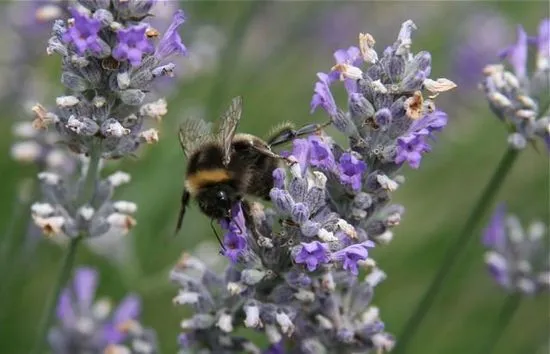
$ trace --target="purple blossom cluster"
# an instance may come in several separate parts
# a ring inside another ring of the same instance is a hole
[[[47,50],[50,54],[56,53],[62,57],[62,70],[61,81],[67,90],[66,95],[56,98],[56,110],[50,111],[38,104],[32,108],[35,116],[33,127],[39,130],[55,125],[57,140],[61,139],[66,147],[80,159],[73,159],[73,169],[66,173],[43,172],[39,175],[45,200],[33,206],[33,220],[48,235],[55,236],[64,235],[71,239],[104,235],[123,235],[136,223],[130,215],[138,208],[132,203],[124,201],[111,202],[113,188],[130,180],[127,174],[118,173],[104,180],[98,179],[103,160],[119,158],[134,153],[141,144],[158,142],[158,131],[153,128],[145,129],[146,125],[159,121],[167,112],[166,101],[162,98],[152,102],[146,95],[155,79],[172,74],[176,66],[166,61],[174,55],[187,53],[177,29],[184,23],[184,14],[180,9],[175,12],[172,22],[163,34],[142,20],[147,17],[157,1],[87,1],[82,0],[69,9],[72,17],[67,20],[56,20],[53,26],[53,35],[49,40]],[[71,172],[81,172],[81,176],[75,176]],[[31,128],[25,124],[25,133]]]
[[[550,101],[549,87],[550,77],[550,19],[545,19],[539,24],[537,36],[529,37],[521,25],[517,27],[517,41],[502,51],[501,56],[511,67],[511,72],[502,64],[487,65],[484,70],[485,77],[481,85],[485,93],[491,109],[496,116],[507,125],[510,132],[508,142],[511,148],[520,150],[526,147],[528,143],[534,143],[538,138],[543,141],[550,152],[550,113],[549,109]],[[532,67],[528,62],[528,49],[533,46],[536,50],[535,62]]]
[[[412,21],[405,21],[395,43],[386,49],[380,59],[374,48],[374,38],[368,34],[360,35],[360,49],[353,47],[335,52],[337,64],[329,74],[319,73],[312,102],[312,110],[320,106],[328,113],[334,126],[349,138],[349,147],[340,146],[329,136],[321,133],[294,140],[292,150],[284,154],[292,163],[273,172],[274,186],[270,192],[272,209],[258,202],[246,201],[233,206],[231,222],[221,222],[225,232],[223,252],[231,262],[223,275],[217,274],[196,257],[186,254],[171,272],[171,279],[181,287],[173,302],[190,306],[195,310],[192,316],[182,321],[181,353],[189,353],[198,350],[213,353],[259,353],[263,350],[236,333],[239,326],[263,333],[270,344],[263,353],[360,353],[390,351],[395,342],[393,336],[386,331],[378,310],[372,303],[375,287],[387,277],[369,255],[370,249],[393,239],[392,229],[400,223],[404,207],[390,203],[391,194],[405,180],[396,173],[405,162],[417,169],[424,153],[430,150],[429,140],[446,125],[447,115],[435,108],[433,100],[423,98],[422,91],[427,90],[435,95],[456,86],[448,79],[429,80],[431,57],[428,52],[411,53]],[[348,93],[348,113],[336,106],[329,87],[341,80]],[[358,66],[363,64],[369,65],[364,72]]]
[[[312,112],[321,107],[332,117],[335,127],[349,137],[352,150],[359,152],[364,158],[366,163],[375,169],[392,165],[397,168],[405,162],[413,168],[418,168],[423,154],[430,151],[429,140],[433,139],[433,134],[443,129],[447,122],[447,116],[443,111],[437,110],[432,99],[440,93],[452,89],[457,85],[446,78],[430,79],[431,67],[431,54],[425,51],[413,54],[410,50],[412,32],[417,26],[410,20],[402,24],[397,41],[393,45],[386,48],[380,58],[374,49],[375,41],[371,34],[359,34],[359,47],[352,46],[347,49],[340,49],[334,53],[336,64],[328,74],[317,73],[319,80],[315,85],[315,94],[311,102]],[[337,81],[343,81],[348,97],[348,109],[345,113],[337,107],[330,88]],[[423,96],[423,90],[433,94],[427,100]]]
[[[550,261],[548,257],[547,241],[544,236],[548,236],[548,225],[540,221],[534,221],[524,228],[516,216],[508,213],[505,205],[501,204],[495,210],[492,217],[483,234],[482,243],[488,249],[485,253],[485,260],[490,274],[498,285],[510,292],[516,292],[531,295],[546,291],[550,288]]]
[[[92,268],[80,267],[75,270],[73,281],[63,291],[58,301],[56,314],[58,323],[49,332],[48,339],[53,351],[57,354],[90,353],[129,354],[154,354],[158,352],[155,332],[142,326],[139,322],[141,307],[140,299],[135,295],[129,295],[124,298],[117,307],[113,309],[111,301],[105,298],[94,300],[98,283],[98,272]]]
[[[171,23],[162,33],[145,21],[150,15],[156,0],[78,0],[69,10],[71,17],[67,20],[55,20],[46,53],[60,55],[62,67],[61,82],[65,88],[65,95],[56,98],[56,109],[50,110],[39,104],[32,107],[35,117],[32,127],[41,131],[53,124],[59,141],[72,152],[77,166],[67,173],[44,171],[38,174],[43,199],[31,206],[33,222],[52,240],[70,244],[67,253],[73,255],[79,242],[93,243],[101,238],[108,240],[110,245],[127,233],[137,222],[132,216],[138,208],[133,202],[113,200],[114,188],[130,181],[130,176],[120,171],[102,179],[101,171],[106,160],[119,158],[133,154],[141,144],[156,143],[159,138],[157,130],[146,126],[161,120],[167,112],[166,101],[162,98],[154,100],[148,94],[157,78],[172,76],[176,66],[168,60],[174,56],[187,54],[178,31],[185,19],[183,10],[176,10]],[[49,343],[54,353],[121,353],[152,354],[157,352],[154,335],[150,330],[143,329],[137,320],[139,304],[134,296],[126,299],[112,315],[107,302],[92,303],[97,276],[93,270],[86,269],[77,271],[73,286],[64,292],[59,300],[58,311],[59,325],[50,330]],[[47,314],[41,332],[48,327]],[[63,265],[64,270],[73,267],[70,262]],[[41,339],[39,335],[36,351],[40,351]]]

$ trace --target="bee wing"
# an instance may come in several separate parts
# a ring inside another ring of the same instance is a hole
[[[223,162],[226,167],[229,164],[231,155],[232,143],[241,115],[242,111],[242,100],[241,96],[236,96],[232,101],[230,105],[224,113],[220,118],[220,123],[218,133],[218,138],[221,145],[223,149]]]
[[[205,120],[197,118],[188,118],[181,123],[180,125],[178,134],[181,147],[187,158],[202,145],[211,139],[211,123],[205,121]]]

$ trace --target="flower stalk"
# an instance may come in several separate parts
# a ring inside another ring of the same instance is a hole
[[[94,194],[95,187],[98,181],[99,168],[101,157],[101,141],[97,141],[93,143],[92,148],[90,152],[89,162],[86,174],[83,183],[81,192],[78,201],[81,205],[89,201],[91,202]]]
[[[422,322],[432,306],[437,295],[441,289],[449,272],[474,236],[474,230],[482,218],[485,212],[492,203],[495,197],[502,186],[506,177],[517,159],[519,151],[510,147],[504,155],[489,181],[472,210],[459,234],[456,239],[448,248],[444,255],[442,263],[413,313],[405,325],[395,349],[395,353],[403,352],[412,338],[421,326]]]
[[[40,354],[46,342],[47,335],[50,327],[56,307],[57,302],[63,288],[69,279],[74,263],[76,257],[77,247],[82,237],[78,237],[71,239],[69,245],[65,251],[64,257],[59,269],[57,278],[49,296],[41,318],[37,339],[35,346],[32,352],[34,354]]]
[[[500,311],[497,319],[494,326],[493,331],[487,338],[486,344],[482,347],[479,353],[493,353],[503,334],[505,333],[506,329],[512,320],[514,315],[520,306],[521,302],[521,293],[513,293],[506,299]]]

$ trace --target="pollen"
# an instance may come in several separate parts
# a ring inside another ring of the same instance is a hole
[[[36,105],[32,107],[32,112],[34,113],[35,117],[35,118],[32,123],[33,128],[38,130],[42,130],[46,129],[48,125],[52,123],[54,120],[51,114],[40,104],[36,104]]]
[[[153,144],[158,142],[159,140],[159,134],[157,130],[153,128],[149,129],[141,132],[139,135],[147,144]]]
[[[39,216],[33,215],[33,220],[36,225],[40,228],[45,236],[50,237],[54,236],[61,233],[61,229],[65,222],[65,218],[60,216],[55,216],[44,218]]]
[[[448,91],[457,87],[457,85],[452,81],[448,79],[444,78],[439,78],[436,80],[428,79],[424,80],[423,85],[428,91],[434,94],[435,95],[430,96],[430,98],[435,98],[439,93]]]
[[[359,45],[362,57],[365,62],[371,63],[375,63],[378,59],[377,52],[373,49],[376,42],[374,38],[371,34],[359,33]]]
[[[145,35],[149,38],[157,38],[160,34],[160,32],[156,29],[152,27],[148,27],[145,33]]]
[[[419,119],[422,115],[423,111],[423,101],[424,103],[423,97],[421,91],[416,91],[413,96],[408,98],[404,103],[404,108],[405,106],[407,116],[411,119],[415,120]]]
[[[342,63],[334,65],[331,69],[331,71],[336,71],[340,73],[340,80],[342,81],[346,79],[352,79],[357,80],[362,78],[363,72],[359,68],[349,64],[343,63]]]
[[[117,328],[120,332],[125,333],[129,333],[139,328],[139,323],[133,320],[128,320],[118,324]]]

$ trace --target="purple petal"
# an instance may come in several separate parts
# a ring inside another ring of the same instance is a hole
[[[179,10],[174,14],[172,22],[168,28],[159,42],[155,55],[161,60],[165,59],[174,54],[187,55],[187,50],[178,32],[177,31],[180,25],[185,22],[185,16],[183,10]]]
[[[332,153],[331,147],[319,136],[311,136],[307,138],[310,145],[309,153],[309,163],[314,166],[329,170],[334,167],[334,157]]]
[[[540,22],[538,29],[537,42],[538,51],[537,66],[539,70],[549,69],[548,68],[550,65],[550,19],[547,18]]]
[[[426,115],[420,119],[416,120],[411,126],[408,131],[411,133],[424,133],[421,131],[426,130],[425,134],[430,134],[433,132],[441,131],[446,125],[448,120],[448,116],[445,112],[438,110],[433,112]]]
[[[279,189],[283,189],[286,175],[285,170],[282,168],[277,168],[273,171],[272,175],[274,180],[274,187]]]
[[[113,315],[113,321],[115,325],[124,323],[129,320],[134,320],[138,318],[140,314],[141,308],[141,301],[139,297],[135,295],[129,295],[124,298],[115,311]]]
[[[103,328],[103,334],[102,332],[103,337],[102,339],[105,345],[112,344],[116,344],[121,343],[124,339],[126,335],[119,330],[118,330],[117,326],[111,323],[107,323]]]
[[[317,267],[318,263],[318,259],[314,256],[308,256],[305,262],[308,270],[310,271],[314,271]]]
[[[482,241],[483,245],[487,247],[496,249],[501,250],[505,247],[506,239],[506,230],[505,226],[506,210],[506,206],[503,202],[497,206],[494,212],[489,223],[485,229],[483,235]]]
[[[267,349],[262,352],[262,354],[285,354],[285,349],[282,340],[274,344],[271,344]]]
[[[528,37],[525,31],[521,25],[518,25],[517,30],[517,39],[516,43],[503,51],[501,55],[502,59],[507,59],[514,69],[516,76],[521,79],[525,78],[527,73],[527,63]]]
[[[322,108],[331,116],[335,115],[337,111],[337,107],[329,87],[331,81],[328,75],[324,73],[317,73],[317,77],[320,79],[314,84],[314,94],[311,101],[310,105],[311,109],[310,112],[313,113],[319,106]]]
[[[292,154],[297,160],[301,168],[302,174],[303,175],[307,169],[309,156],[309,144],[307,140],[303,139],[295,139],[293,142],[293,147]]]
[[[314,252],[320,248],[322,248],[321,243],[318,241],[312,241],[314,242],[306,243],[302,243],[303,247],[303,249],[309,253],[313,253]]]
[[[80,309],[89,309],[92,305],[95,294],[97,287],[98,274],[94,269],[86,267],[81,267],[76,270],[74,278],[74,289],[77,303]]]
[[[59,298],[56,310],[57,319],[58,317],[66,327],[73,323],[75,318],[75,314],[72,306],[71,299],[70,291],[68,289],[64,289],[61,294]]]

